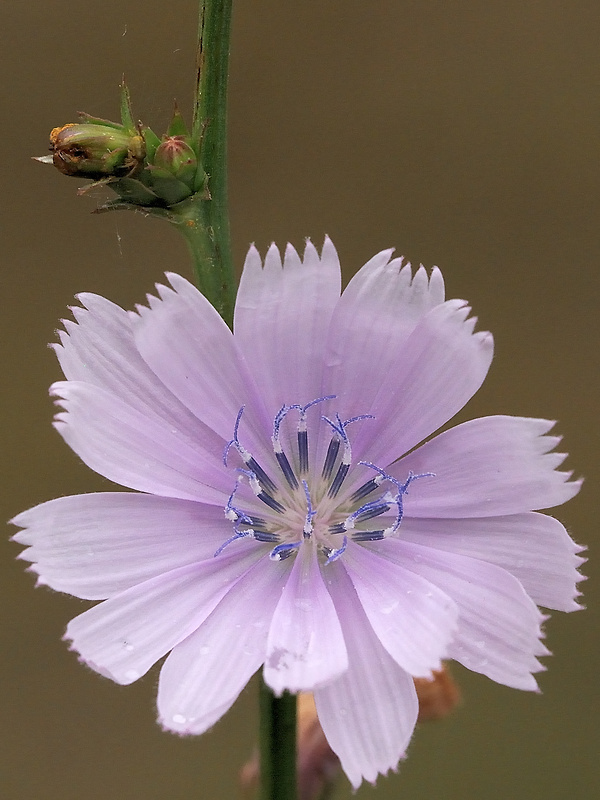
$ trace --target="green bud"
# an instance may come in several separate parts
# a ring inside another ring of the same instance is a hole
[[[99,180],[109,177],[133,176],[144,167],[145,143],[143,137],[137,133],[133,135],[114,123],[103,124],[96,120],[92,121],[88,119],[80,123],[72,123],[52,129],[50,136],[50,146],[54,166],[66,175]]]
[[[154,166],[170,173],[179,180],[192,188],[198,165],[196,155],[193,149],[185,140],[184,136],[165,136],[154,154]]]

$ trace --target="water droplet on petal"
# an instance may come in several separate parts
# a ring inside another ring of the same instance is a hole
[[[125,650],[129,652],[131,652],[134,650],[134,646],[132,644],[126,643],[124,645]]]
[[[137,680],[140,676],[140,672],[134,669],[130,669],[125,672],[125,678],[129,681],[133,681]]]
[[[394,601],[388,605],[384,606],[380,608],[380,612],[383,614],[389,614],[395,610],[398,606],[400,601],[396,600]]]
[[[187,720],[188,719],[184,716],[180,714],[177,714],[173,715],[172,720],[175,724],[182,725],[186,724]]]

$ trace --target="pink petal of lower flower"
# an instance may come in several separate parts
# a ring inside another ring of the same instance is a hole
[[[404,479],[410,470],[416,473],[433,472],[436,476],[420,480],[412,485],[405,501],[406,514],[415,517],[481,517],[516,513],[551,507],[565,502],[579,492],[581,481],[567,481],[572,473],[556,471],[566,456],[552,451],[560,441],[559,437],[546,435],[555,423],[545,420],[506,416],[492,416],[469,421],[442,433],[390,467],[390,474]]]
[[[346,647],[335,608],[323,580],[316,550],[311,547],[301,547],[295,559],[294,564],[274,614],[269,633],[264,671],[265,681],[278,696],[286,689],[291,692],[311,690],[338,676],[347,669],[348,663]]]
[[[87,465],[102,475],[124,486],[155,494],[195,500],[223,506],[231,490],[231,478],[223,466],[222,447],[215,447],[215,442],[205,442],[201,436],[196,441],[185,431],[178,430],[156,416],[144,413],[126,404],[115,395],[90,384],[70,381],[53,384],[51,390],[65,410],[57,414],[55,425],[67,443]]]
[[[159,721],[166,729],[182,734],[200,734],[209,728],[228,710],[250,678],[264,661],[269,627],[289,566],[286,562],[274,563],[263,557],[229,591],[202,625],[192,634],[174,648],[161,669],[158,694]]]
[[[575,600],[579,595],[575,584],[583,578],[576,569],[586,560],[578,555],[583,549],[574,542],[559,521],[547,515],[533,512],[508,516],[460,519],[422,519],[405,517],[402,523],[402,539],[444,551],[487,561],[505,569],[517,578],[537,605],[563,611],[573,611],[582,608]]]
[[[211,558],[220,545],[231,535],[231,524],[225,519],[222,508],[194,502],[135,493],[115,492],[64,497],[49,501],[18,515],[12,522],[25,528],[12,538],[19,543],[30,545],[19,557],[30,562],[44,584],[54,589],[87,599],[103,599],[178,567]]]
[[[342,564],[338,562],[327,567],[331,570],[330,591],[338,612],[349,654],[349,668],[343,675],[330,684],[315,691],[315,701],[320,722],[331,747],[340,759],[343,769],[356,790],[363,778],[373,783],[379,774],[395,768],[408,745],[417,719],[418,701],[412,677],[398,666],[385,650],[374,633]]]
[[[344,557],[343,562],[371,625],[385,649],[402,668],[414,676],[429,677],[432,671],[440,668],[442,659],[448,656],[448,648],[456,630],[458,610],[453,600],[443,591],[421,576],[416,575],[403,564],[395,563],[359,545],[349,545]]]
[[[535,656],[549,654],[541,642],[541,624],[544,618],[518,581],[505,570],[488,563],[467,557],[438,552],[432,548],[391,539],[371,545],[374,551],[413,571],[441,589],[454,600],[459,610],[459,624],[449,651],[450,655],[469,669],[486,675],[497,682],[520,689],[535,690],[538,686],[531,673],[544,669]]]
[[[120,684],[128,684],[138,679],[160,658],[200,626],[235,582],[250,568],[264,548],[244,542],[244,547],[227,555],[179,568],[138,585],[99,604],[73,619],[68,625],[65,638],[72,640],[72,647],[91,668]]]

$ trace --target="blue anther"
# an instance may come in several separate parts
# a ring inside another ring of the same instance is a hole
[[[224,509],[226,518],[236,523],[251,524],[252,520],[242,511],[233,505],[233,500],[239,486],[239,482],[237,481]],[[235,515],[236,519],[234,521],[231,517],[231,513]]]
[[[384,479],[380,474],[374,478],[365,483],[351,495],[350,500],[352,503],[361,500],[379,487]]]
[[[403,504],[403,496],[408,493],[408,488],[414,480],[425,477],[434,477],[435,473],[429,473],[415,474],[409,471],[406,481],[403,483],[372,463],[360,460],[360,464],[375,470],[383,479],[392,483],[398,490],[392,501],[397,507],[397,515],[393,525],[387,528],[383,532],[383,536],[388,536],[394,533],[399,527],[402,521],[404,515]],[[372,533],[380,533],[378,531]]]
[[[269,554],[269,558],[274,561],[280,561],[285,559],[292,555],[294,550],[297,550],[301,546],[302,542],[297,542],[295,543],[283,543],[275,547]]]
[[[345,430],[347,426],[357,421],[368,419],[374,419],[373,415],[368,414],[355,416],[343,422],[337,412],[335,418],[335,422],[323,415],[322,418],[333,430],[336,437],[344,443],[344,451],[342,456],[342,460],[328,492],[328,497],[333,498],[337,495],[346,476],[351,466],[351,449],[350,442]],[[326,466],[330,473],[333,467],[333,462],[329,466],[328,459],[330,454],[329,449],[325,460],[324,471]],[[337,457],[337,449],[335,454]]]
[[[279,432],[281,424],[283,420],[291,410],[296,410],[303,411],[303,407],[298,404],[291,405],[283,405],[281,409],[277,413],[274,419],[273,430],[273,441],[274,447],[276,442],[279,442]]]
[[[244,404],[240,409],[237,415],[236,421],[234,425],[234,434],[233,439],[228,442],[224,450],[223,459],[224,464],[227,468],[227,457],[231,446],[235,446],[236,449],[240,455],[244,452],[239,442],[238,434],[241,418],[245,408]]]
[[[304,539],[308,539],[312,535],[313,529],[313,520],[317,512],[313,510],[309,488],[307,482],[303,480],[302,483],[304,489],[307,505],[307,512],[303,532]]]
[[[315,405],[328,400],[335,399],[337,395],[328,395],[316,399],[310,402],[301,408],[301,413],[304,415],[308,409]]]
[[[338,559],[345,551],[347,547],[348,541],[348,537],[344,536],[343,542],[342,546],[338,549],[331,550],[325,563],[325,567],[326,566]]]
[[[333,469],[340,447],[340,439],[338,436],[334,436],[330,440],[324,462],[322,473],[322,478],[327,481],[331,476]]]
[[[356,523],[361,523],[381,515],[390,509],[390,503],[395,502],[390,493],[386,493],[382,497],[364,504],[349,516],[345,521],[346,529],[353,529]]]
[[[386,534],[386,530],[380,529],[381,530],[366,531],[362,531],[354,532],[352,535],[353,540],[358,542],[373,541],[381,540],[385,538]]]
[[[224,549],[230,544],[242,538],[253,537],[254,533],[253,529],[247,529],[249,530],[236,532],[233,536],[226,540],[215,552],[213,557],[219,556]]]

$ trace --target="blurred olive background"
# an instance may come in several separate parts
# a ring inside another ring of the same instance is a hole
[[[556,513],[579,540],[591,546],[587,575],[599,575],[593,558],[598,539],[598,349],[600,4],[591,0],[497,0],[442,3],[410,0],[290,2],[239,0],[235,3],[230,108],[230,185],[234,250],[239,266],[251,240],[264,250],[272,240],[301,246],[308,235],[320,246],[325,232],[335,240],[348,278],[370,255],[392,245],[414,262],[443,267],[450,296],[467,297],[498,343],[490,377],[460,419],[499,412],[559,419],[571,468],[588,479],[580,496]],[[77,182],[28,159],[46,152],[48,130],[73,119],[77,110],[117,119],[119,79],[124,71],[133,93],[135,113],[159,132],[166,126],[175,95],[188,114],[193,86],[196,3],[106,0],[101,4],[56,1],[1,4],[3,121],[2,226],[2,518],[54,496],[105,489],[111,485],[81,464],[50,426],[53,410],[46,391],[60,371],[46,345],[77,291],[96,291],[128,307],[142,298],[167,268],[190,275],[186,249],[166,224],[131,213],[91,215],[105,195],[76,196]],[[253,749],[256,729],[255,687],[251,684],[229,715],[202,738],[181,740],[160,732],[153,719],[157,669],[129,688],[118,687],[81,666],[60,640],[67,622],[85,607],[82,602],[39,588],[15,558],[17,545],[2,543],[3,709],[1,796],[11,800],[175,800],[236,798],[238,767]],[[587,612],[555,616],[547,623],[548,643],[554,654],[540,678],[541,695],[513,691],[456,667],[465,701],[449,719],[419,728],[400,773],[358,791],[357,798],[577,800],[598,796],[598,581],[585,583]],[[336,790],[335,800],[351,797],[345,778]]]

